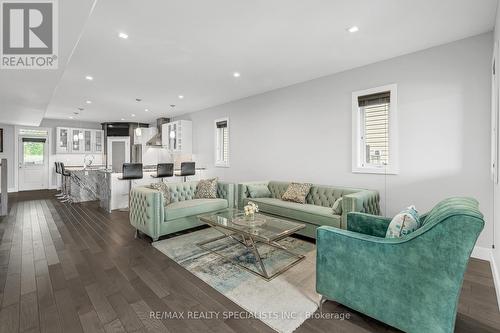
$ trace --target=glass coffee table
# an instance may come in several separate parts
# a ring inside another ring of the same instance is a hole
[[[245,217],[243,212],[236,209],[227,209],[215,213],[199,215],[198,218],[204,223],[219,231],[223,235],[195,244],[208,251],[219,255],[243,268],[268,280],[277,276],[304,259],[304,255],[296,254],[278,242],[301,229],[305,228],[305,224],[298,223],[279,218],[269,216],[261,214],[255,214],[255,221],[248,221]],[[217,247],[216,243],[226,239],[230,239],[242,245],[247,251],[253,255],[253,259],[243,255],[235,256],[224,252],[221,247]],[[270,261],[271,254],[274,254],[272,267],[268,267],[266,263]],[[263,246],[274,248],[262,255]]]

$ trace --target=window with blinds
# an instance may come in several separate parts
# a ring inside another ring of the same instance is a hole
[[[229,166],[229,138],[228,119],[223,119],[215,121],[216,139],[216,147],[215,152],[216,150],[215,162],[216,166],[225,166],[225,167]]]
[[[395,84],[356,92],[353,93],[353,172],[370,173],[385,173],[394,174],[398,173],[397,164],[397,143],[396,139],[397,135],[396,107],[397,97],[397,88]]]
[[[361,121],[360,139],[362,156],[362,166],[384,166],[389,164],[390,151],[389,142],[389,120],[390,98],[390,91],[357,97]]]

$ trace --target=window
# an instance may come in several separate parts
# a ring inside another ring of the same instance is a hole
[[[25,166],[29,166],[44,165],[44,159],[45,139],[29,138],[22,138],[23,146],[23,163]]]
[[[215,120],[215,165],[221,167],[229,167],[229,121],[227,117],[223,119]]]
[[[398,173],[397,162],[397,130],[396,126],[397,94],[397,89],[396,85],[390,85],[362,91],[354,92],[352,96],[353,110],[353,161],[352,172],[369,173],[394,174]]]

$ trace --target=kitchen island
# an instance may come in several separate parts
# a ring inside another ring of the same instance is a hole
[[[67,189],[72,202],[76,203],[97,200],[99,199],[99,175],[100,171],[106,168],[103,166],[93,166],[89,167],[75,166],[69,166],[64,168],[70,175],[68,180]]]

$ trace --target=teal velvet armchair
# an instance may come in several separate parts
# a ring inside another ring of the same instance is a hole
[[[428,213],[421,216],[422,226],[414,232],[400,238],[384,238],[391,219],[362,213],[349,213],[347,217],[347,230],[329,227],[320,227],[317,231],[317,263],[316,290],[322,297],[321,304],[328,298],[406,332],[423,332],[430,333],[453,332],[464,273],[471,253],[484,224],[483,216],[478,209],[478,202],[470,198],[449,198],[439,203]]]

